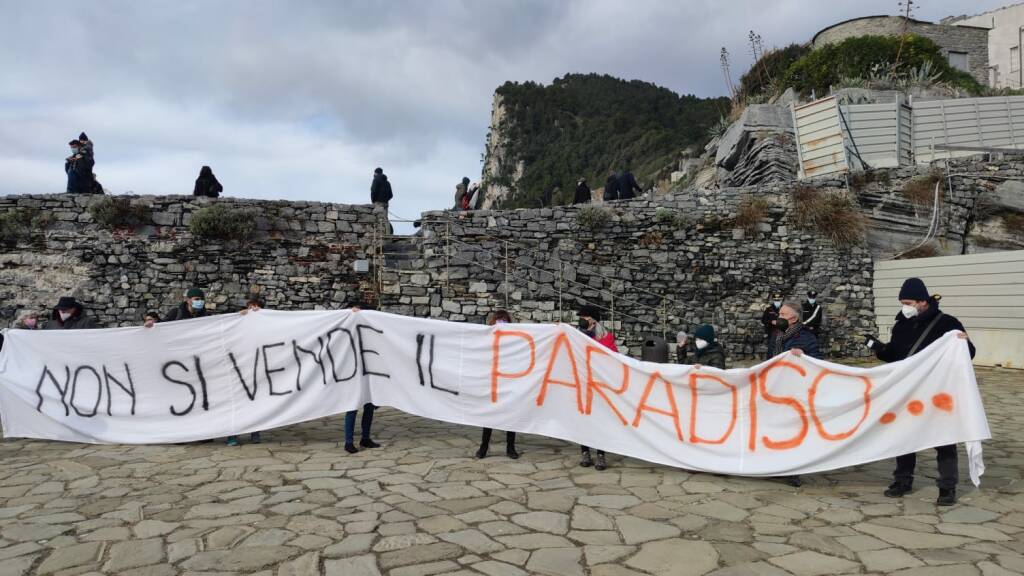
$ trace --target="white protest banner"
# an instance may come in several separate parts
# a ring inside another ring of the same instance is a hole
[[[244,315],[232,314],[144,327],[59,331],[8,330],[0,359],[0,412],[5,436],[99,443],[159,443],[186,442],[274,428],[353,410],[368,402],[447,422],[545,435],[667,465],[708,472],[759,476],[812,473],[879,460],[936,446],[967,442],[974,482],[981,473],[980,442],[991,437],[965,341],[950,333],[908,360],[868,369],[854,368],[787,353],[748,369],[728,370],[644,362],[612,353],[569,325],[521,324],[486,326],[406,317],[371,311],[287,312],[264,310]]]

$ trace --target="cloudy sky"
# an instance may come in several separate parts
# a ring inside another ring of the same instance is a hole
[[[62,165],[67,141],[84,129],[95,142],[98,178],[112,193],[190,194],[200,165],[211,165],[229,196],[318,200],[348,203],[366,203],[372,168],[382,165],[394,186],[393,212],[404,218],[451,204],[455,183],[463,176],[479,179],[493,90],[506,80],[544,82],[571,72],[595,72],[652,82],[682,93],[713,97],[726,93],[717,55],[724,44],[734,56],[736,77],[750,64],[746,34],[754,28],[770,47],[805,41],[823,26],[855,16],[896,13],[897,0],[845,2],[810,0],[467,0],[317,1],[225,0],[156,2],[91,0],[84,2],[0,0],[0,194],[60,192],[66,187]],[[924,0],[914,15],[931,21],[966,10],[964,0]],[[975,0],[969,3],[973,13],[995,8],[1009,0]]]

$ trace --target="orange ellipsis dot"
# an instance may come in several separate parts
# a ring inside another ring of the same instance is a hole
[[[924,405],[921,401],[917,400],[910,401],[907,406],[907,409],[911,414],[916,416],[921,414],[924,409]]]
[[[880,421],[883,424],[889,424],[896,420],[896,414],[892,412],[887,412],[881,416]]]
[[[948,412],[952,412],[954,404],[953,397],[947,393],[940,393],[933,396],[932,402],[935,407]]]

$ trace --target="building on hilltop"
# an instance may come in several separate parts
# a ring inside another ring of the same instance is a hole
[[[935,23],[896,16],[877,15],[856,18],[834,24],[819,31],[811,40],[812,48],[818,48],[827,44],[838,43],[849,38],[870,35],[898,36],[906,32],[930,39],[940,47],[952,66],[968,73],[983,85],[990,83],[989,62],[989,27],[965,21],[958,21],[954,23]]]
[[[984,28],[988,29],[987,42],[989,70],[988,83],[992,88],[1024,88],[1024,73],[1021,66],[1022,45],[1024,41],[1024,3],[1018,3],[972,16],[957,16],[944,19],[942,23],[956,26]]]

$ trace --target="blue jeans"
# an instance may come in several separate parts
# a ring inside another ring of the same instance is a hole
[[[375,405],[368,403],[363,406],[363,413],[361,421],[361,440],[369,440]],[[352,444],[354,439],[354,434],[355,422],[358,410],[347,411],[345,416],[344,433],[344,439],[346,444]]]

